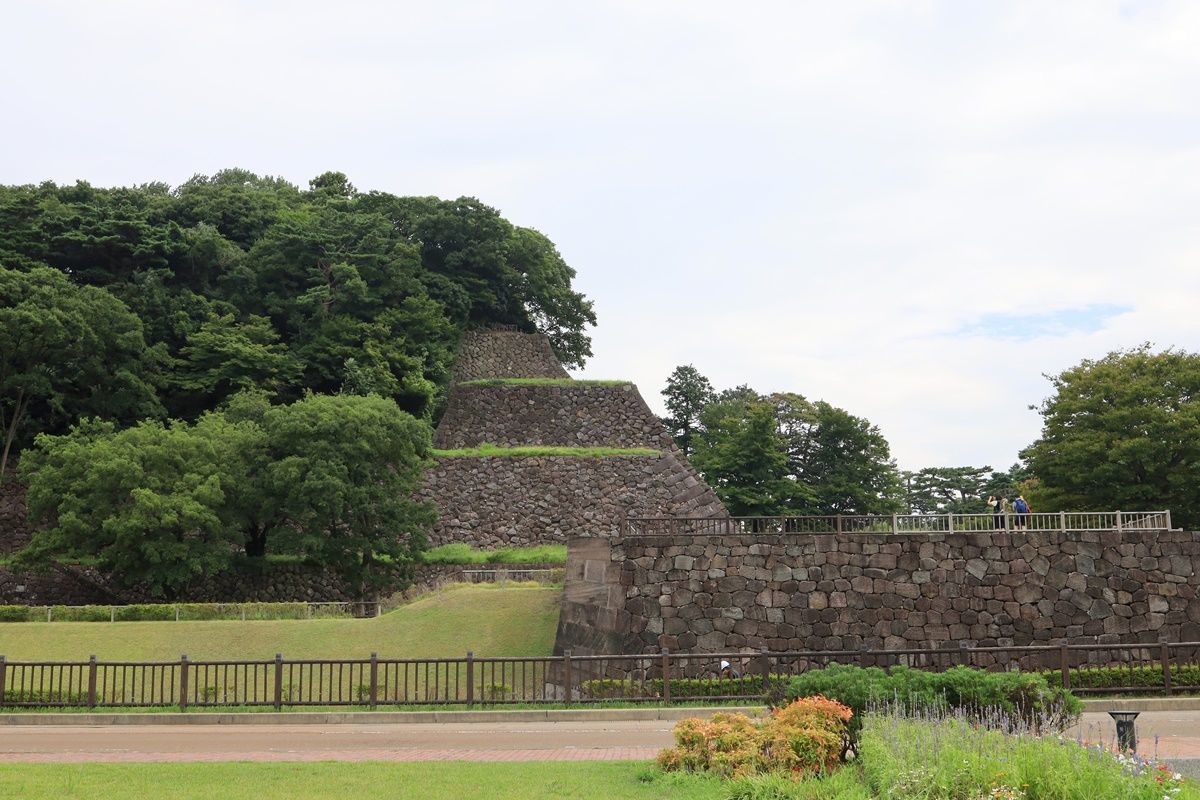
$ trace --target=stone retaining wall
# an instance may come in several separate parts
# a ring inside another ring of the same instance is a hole
[[[826,650],[939,646],[952,642],[1004,646],[1074,642],[1200,641],[1200,596],[1196,587],[1200,561],[1200,534],[1180,531],[1030,532],[1013,533],[780,535],[636,537],[610,542],[571,540],[557,651],[570,647],[576,652],[654,652],[663,647],[684,651],[717,651],[767,647],[773,650]]]
[[[430,539],[431,547],[451,542],[467,542],[483,549],[567,541],[567,536],[616,536],[623,515],[711,516],[726,513],[713,491],[670,452],[657,456],[557,457],[440,457],[426,473],[418,499],[434,501],[440,514]]]
[[[28,543],[31,535],[31,529],[28,523],[26,504],[26,486],[9,475],[3,484],[0,484],[0,555],[5,555],[16,551]]]
[[[555,355],[546,335],[503,331],[465,332],[460,344],[453,371],[453,383],[490,378],[570,378]]]
[[[635,386],[628,384],[614,386],[581,383],[572,385],[468,385],[455,387],[452,391],[444,414],[434,435],[434,446],[443,449],[470,448],[486,443],[502,446],[549,446],[675,449],[674,441],[648,407]]]

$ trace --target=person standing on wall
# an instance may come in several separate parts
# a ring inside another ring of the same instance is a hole
[[[1018,495],[1013,504],[1013,509],[1016,515],[1015,528],[1021,530],[1027,530],[1031,508],[1028,503],[1022,495]]]
[[[1006,498],[994,496],[989,496],[987,503],[992,510],[994,524],[994,528],[998,530],[1003,530],[1005,526],[1004,513],[1005,512]]]

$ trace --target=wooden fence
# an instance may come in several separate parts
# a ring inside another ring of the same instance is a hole
[[[885,667],[899,665],[938,671],[961,664],[985,669],[1035,671],[1080,694],[1121,693],[1169,694],[1200,691],[1200,642],[1136,644],[1090,644],[1002,647],[959,646],[930,649],[699,653],[651,653],[645,654],[493,658],[395,659],[384,658],[334,659],[196,660],[187,658],[155,662],[108,662],[93,658],[80,662],[10,661],[0,655],[0,707],[175,707],[180,709],[222,707],[417,706],[704,701],[731,700],[758,701],[778,690],[791,676],[835,663]]]
[[[978,514],[913,514],[687,518],[683,517],[629,517],[622,520],[621,535],[638,536],[776,534],[865,533],[902,534],[1013,531],[1121,531],[1125,530],[1156,531],[1172,530],[1171,511],[1150,511],[1138,512],[1115,511],[1111,512],[1081,512]]]

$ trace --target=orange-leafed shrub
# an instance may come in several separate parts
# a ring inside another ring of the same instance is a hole
[[[852,712],[843,704],[818,696],[798,699],[758,722],[743,714],[723,713],[714,715],[711,720],[687,719],[677,724],[674,730],[676,746],[660,753],[658,763],[665,771],[707,772],[731,778],[767,773],[783,773],[798,777],[831,771],[840,765]]]

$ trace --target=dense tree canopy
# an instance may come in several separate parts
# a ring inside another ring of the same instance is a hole
[[[109,421],[86,419],[61,436],[41,435],[23,457],[20,469],[27,482],[31,518],[42,525],[20,559],[33,566],[57,559],[87,559],[112,572],[123,585],[141,584],[157,595],[176,596],[191,580],[226,569],[236,556],[294,555],[335,569],[361,586],[376,577],[380,556],[392,564],[410,561],[423,546],[433,510],[410,499],[430,447],[430,426],[400,410],[392,400],[374,396],[310,396],[289,405],[271,405],[263,392],[237,394],[222,411],[204,413],[196,423],[145,421],[121,430]]]
[[[470,197],[451,201],[359,191],[340,172],[320,175],[304,191],[282,180],[229,169],[210,176],[196,176],[174,190],[162,183],[107,189],[87,185],[0,186],[0,314],[8,315],[0,329],[26,348],[37,325],[61,328],[36,335],[38,351],[5,348],[0,390],[6,432],[19,449],[39,431],[59,432],[88,414],[128,421],[144,416],[195,419],[246,386],[266,388],[281,402],[297,400],[306,391],[325,394],[374,392],[390,398],[416,416],[428,416],[446,378],[458,336],[466,327],[505,324],[546,332],[566,365],[581,365],[591,352],[585,329],[596,322],[591,303],[571,287],[574,274],[549,239],[535,230],[514,226],[493,209]],[[84,351],[62,375],[19,364],[63,364],[53,353],[99,343],[94,360],[106,359],[114,379],[94,380]]]
[[[67,424],[82,413],[126,421],[162,413],[150,380],[157,357],[146,348],[141,322],[116,297],[96,287],[75,285],[59,271],[33,266],[24,272],[0,268],[0,434],[3,438],[0,454],[0,480],[4,479],[12,446],[38,430]]]
[[[708,380],[692,367],[679,367],[673,374],[666,393],[674,419],[688,421],[687,433],[694,447],[692,460],[734,515],[891,513],[902,507],[899,477],[888,443],[876,426],[824,401],[813,402],[793,392],[762,395],[745,385],[713,394]],[[678,435],[685,430],[681,423],[673,431]],[[701,403],[698,413],[692,411]]]
[[[1200,525],[1200,355],[1174,350],[1153,353],[1149,345],[1130,350],[1113,352],[1098,360],[1086,360],[1051,379],[1056,393],[1042,404],[1043,433],[1023,454],[1038,482],[1038,491],[1046,510],[1070,509],[1093,510],[1173,510],[1175,522],[1188,526]]]

